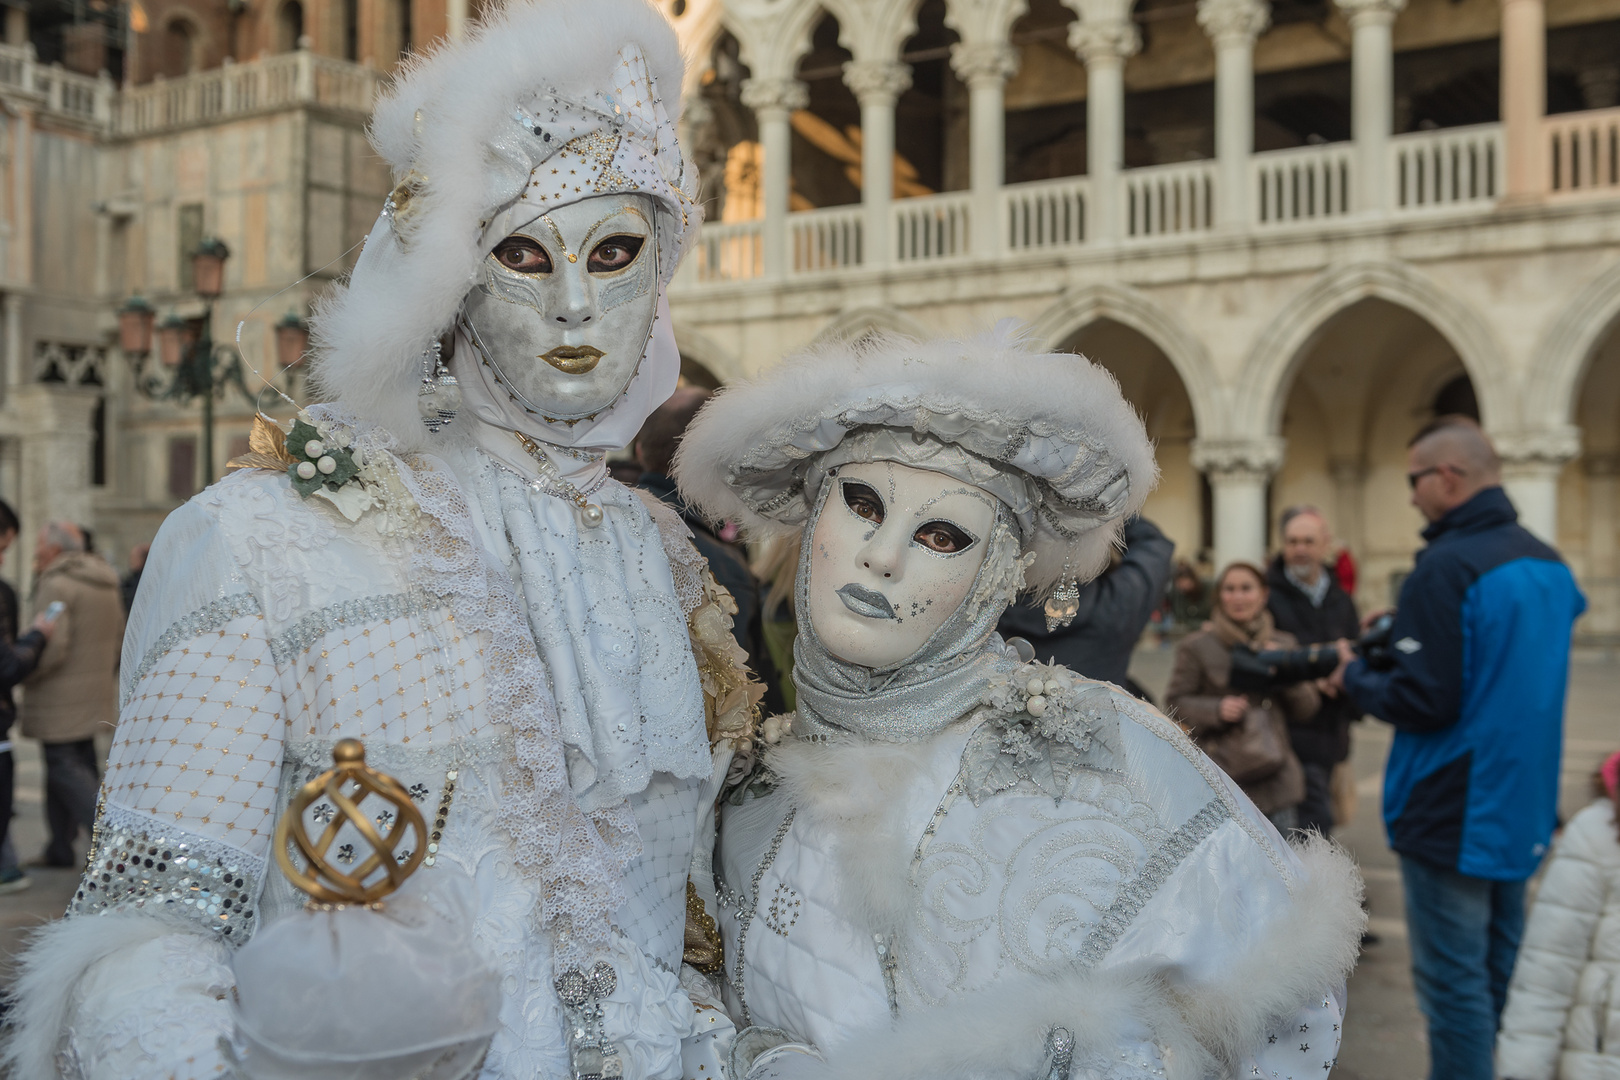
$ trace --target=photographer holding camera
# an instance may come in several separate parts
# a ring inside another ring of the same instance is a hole
[[[1439,417],[1408,444],[1408,478],[1413,503],[1429,522],[1414,569],[1402,586],[1385,665],[1354,658],[1347,643],[1339,644],[1344,665],[1334,677],[1360,708],[1396,728],[1386,767],[1383,802],[1390,847],[1400,855],[1415,988],[1430,1029],[1431,1077],[1442,1080],[1491,1080],[1495,1035],[1523,928],[1525,884],[1545,853],[1556,822],[1564,706],[1572,626],[1586,603],[1557,552],[1517,524],[1517,514],[1501,486],[1501,461],[1478,425],[1463,417]]]
[[[1194,741],[1231,777],[1284,835],[1298,824],[1298,806],[1305,794],[1304,772],[1289,739],[1289,723],[1308,721],[1319,709],[1320,696],[1313,682],[1322,672],[1320,661],[1304,675],[1260,659],[1277,650],[1293,650],[1298,644],[1291,634],[1276,630],[1267,606],[1268,590],[1262,570],[1250,563],[1236,562],[1227,566],[1216,580],[1216,607],[1206,628],[1189,635],[1178,644],[1166,693],[1167,710],[1186,727]],[[1327,671],[1336,666],[1336,650],[1327,649]]]

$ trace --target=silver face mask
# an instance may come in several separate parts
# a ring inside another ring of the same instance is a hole
[[[466,296],[464,315],[483,360],[518,404],[543,419],[572,421],[589,418],[610,406],[633,380],[650,340],[657,302],[658,255],[653,200],[643,194],[617,194],[583,199],[543,214],[502,240],[483,261],[480,283]]]

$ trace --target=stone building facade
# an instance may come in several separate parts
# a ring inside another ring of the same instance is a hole
[[[1560,544],[1594,601],[1584,634],[1620,634],[1620,0],[763,0],[660,0],[690,55],[685,134],[702,167],[709,222],[671,297],[688,375],[713,384],[748,375],[815,339],[882,328],[918,333],[965,332],[1016,316],[1047,346],[1082,352],[1113,370],[1157,440],[1165,479],[1148,507],[1187,558],[1218,563],[1265,554],[1282,506],[1319,504],[1360,562],[1362,603],[1388,603],[1419,542],[1404,480],[1404,441],[1436,412],[1471,411],[1492,431],[1508,463],[1508,487],[1529,526]],[[0,245],[5,401],[0,410],[0,488],[31,524],[52,515],[88,522],[115,563],[199,484],[196,410],[138,394],[135,366],[116,349],[116,308],[137,290],[164,313],[200,317],[180,256],[202,234],[221,236],[233,250],[213,328],[226,341],[243,318],[242,357],[298,394],[300,372],[274,372],[273,326],[346,269],[390,182],[361,137],[372,93],[403,55],[479,19],[475,0],[290,0],[240,8],[197,0],[145,0],[122,51],[126,83],[41,65],[13,33],[0,59]],[[221,463],[244,436],[251,405],[235,391],[221,403],[214,458]]]

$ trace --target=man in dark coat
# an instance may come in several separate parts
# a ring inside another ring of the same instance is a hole
[[[1326,564],[1332,536],[1322,512],[1309,506],[1288,508],[1281,517],[1282,552],[1268,567],[1269,607],[1277,629],[1293,634],[1302,645],[1357,638],[1360,621],[1352,598],[1341,588],[1333,571]],[[1299,828],[1330,834],[1333,824],[1330,778],[1335,765],[1348,758],[1350,751],[1350,724],[1361,716],[1353,701],[1325,678],[1317,683],[1323,700],[1317,716],[1302,723],[1289,723],[1292,746],[1306,773],[1306,795],[1299,807]]]
[[[1126,546],[1122,556],[1110,569],[1080,588],[1078,615],[1068,627],[1047,632],[1043,605],[1026,596],[1006,611],[998,628],[1004,637],[1019,636],[1031,641],[1038,661],[1055,660],[1082,675],[1126,687],[1131,653],[1154,610],[1163,600],[1171,572],[1174,544],[1148,519],[1138,516],[1125,524],[1122,538]]]

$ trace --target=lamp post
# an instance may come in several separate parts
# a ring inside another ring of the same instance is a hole
[[[172,310],[156,327],[155,335],[160,364],[174,372],[168,379],[143,370],[145,358],[153,348],[155,313],[150,304],[136,294],[119,311],[120,344],[134,365],[137,390],[149,398],[185,402],[200,398],[202,406],[202,465],[205,485],[214,479],[214,401],[233,383],[245,397],[252,398],[244,380],[239,356],[229,344],[215,345],[211,334],[214,304],[223,292],[224,265],[230,253],[223,240],[204,238],[193,255],[194,291],[208,304],[201,322],[183,319]]]

